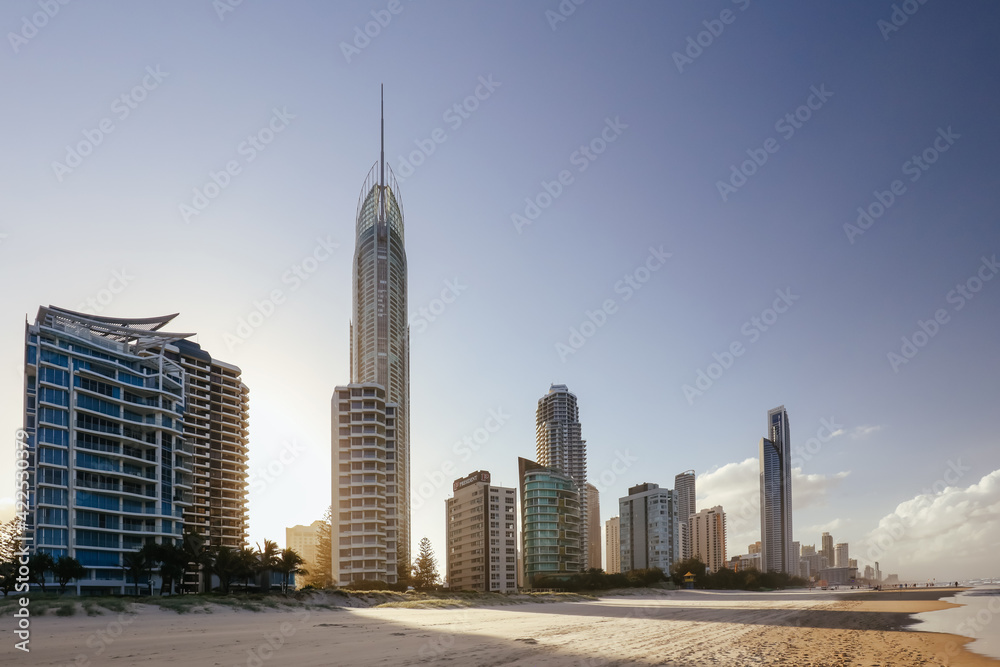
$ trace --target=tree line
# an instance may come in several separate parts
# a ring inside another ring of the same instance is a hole
[[[160,595],[197,591],[186,585],[185,580],[200,574],[208,580],[213,575],[219,578],[219,591],[228,594],[235,582],[242,582],[245,591],[249,591],[251,580],[263,579],[262,590],[269,591],[272,571],[282,574],[281,592],[286,594],[292,575],[306,573],[302,557],[291,548],[279,549],[276,542],[268,540],[254,548],[207,547],[203,536],[187,531],[181,543],[147,543],[137,550],[124,553],[121,566],[125,584],[131,583],[138,597],[143,580],[148,594],[153,595],[153,572],[161,577]],[[37,584],[43,593],[47,591],[47,574],[51,574],[58,583],[60,592],[64,592],[69,582],[84,578],[88,571],[75,557],[63,556],[54,559],[49,553],[33,553],[28,558],[29,582]],[[19,553],[22,549],[23,524],[15,519],[0,525],[0,589],[5,597],[16,588],[19,565]]]

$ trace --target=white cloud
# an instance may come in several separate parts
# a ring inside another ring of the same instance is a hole
[[[846,526],[851,521],[840,518],[836,518],[823,524],[818,524],[806,527],[800,534],[822,535],[825,532],[833,533],[838,532]],[[799,533],[798,528],[795,532]]]
[[[858,439],[879,431],[882,429],[882,425],[862,425],[851,430],[850,435],[851,439]]]
[[[880,520],[877,528],[869,533],[856,553],[861,563],[879,562],[883,573],[898,573],[902,579],[921,580],[933,578],[948,580],[997,576],[1000,572],[996,553],[1000,545],[1000,470],[994,471],[968,487],[946,486],[946,483],[956,483],[964,470],[961,464],[949,463],[950,467],[930,492],[924,492],[898,505],[894,511]]]
[[[738,463],[730,463],[699,476],[696,481],[699,509],[721,505],[726,513],[729,548],[731,554],[743,553],[747,545],[760,539],[759,487],[759,459],[752,457]],[[820,474],[803,474],[800,468],[793,468],[792,475],[793,507],[795,512],[811,507],[824,505],[829,493],[849,475],[847,471],[828,476]]]

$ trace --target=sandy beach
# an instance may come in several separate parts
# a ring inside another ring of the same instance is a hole
[[[905,592],[797,592],[762,593],[686,591],[603,598],[593,601],[445,609],[305,607],[286,611],[249,611],[218,607],[209,612],[179,614],[150,605],[135,605],[130,612],[88,616],[41,616],[32,619],[31,654],[16,651],[9,631],[0,650],[2,665],[188,665],[260,667],[264,665],[579,665],[750,665],[899,667],[913,665],[996,666],[1000,662],[963,650],[967,639],[952,635],[907,631],[913,613],[953,606],[937,599],[954,591],[919,589]]]

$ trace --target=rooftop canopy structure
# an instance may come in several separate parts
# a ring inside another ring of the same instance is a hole
[[[40,325],[79,334],[83,331],[89,332],[91,338],[97,338],[124,345],[133,345],[137,351],[152,348],[161,348],[165,345],[191,337],[194,333],[171,333],[160,330],[179,314],[148,318],[115,318],[81,313],[49,305],[40,307],[36,321]]]

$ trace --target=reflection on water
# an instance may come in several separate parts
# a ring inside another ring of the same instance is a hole
[[[988,585],[977,587],[953,596],[941,600],[964,606],[949,609],[916,614],[914,618],[919,622],[910,629],[921,631],[947,633],[965,636],[977,640],[967,645],[968,649],[993,658],[1000,658],[1000,585]]]

